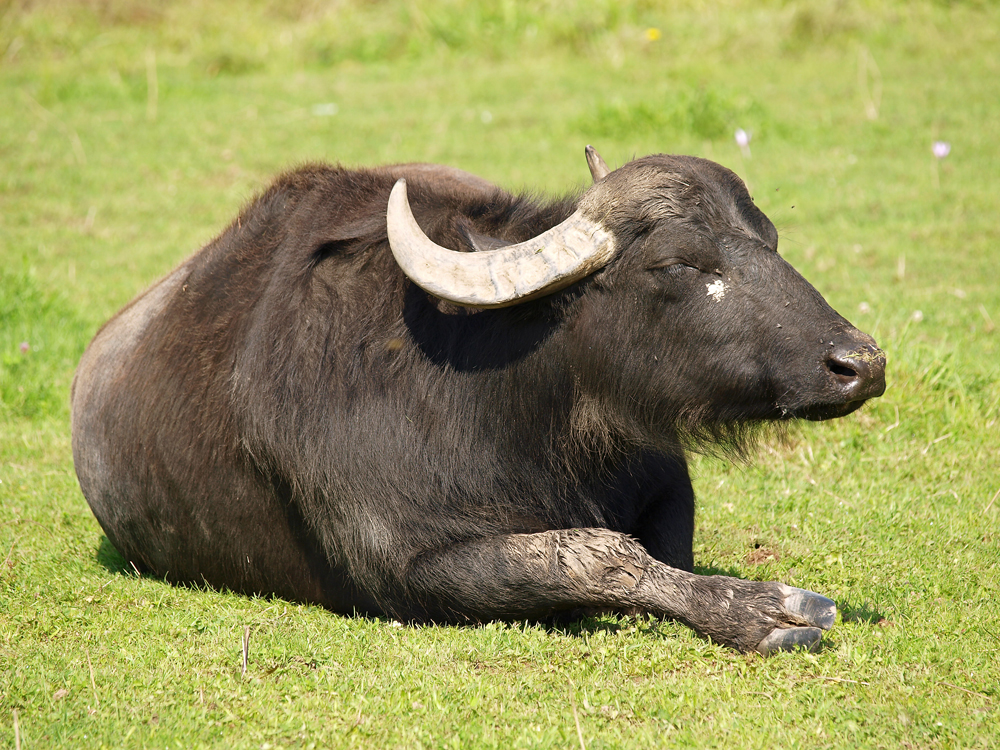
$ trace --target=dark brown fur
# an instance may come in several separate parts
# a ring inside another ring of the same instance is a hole
[[[640,609],[681,619],[704,634],[743,649],[754,648],[769,631],[809,623],[781,609],[788,587],[692,576],[694,498],[684,459],[684,441],[738,437],[762,422],[797,416],[824,418],[846,413],[880,392],[883,364],[846,376],[843,353],[878,351],[776,254],[777,234],[733,174],[703,159],[657,156],[633,162],[603,179],[582,198],[600,209],[621,250],[606,268],[556,294],[499,310],[468,311],[429,297],[401,274],[386,244],[385,205],[394,180],[406,175],[414,214],[431,239],[456,251],[528,239],[560,222],[578,206],[576,197],[540,205],[452,168],[411,165],[354,171],[313,164],[282,176],[219,237],[109,322],[87,350],[73,386],[73,447],[81,488],[111,541],[137,567],[167,578],[315,602],[336,610],[435,620],[546,617],[577,606]]]

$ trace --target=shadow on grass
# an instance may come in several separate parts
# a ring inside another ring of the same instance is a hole
[[[114,575],[158,581],[171,586],[192,590],[236,595],[251,599],[255,595],[231,590],[225,587],[217,588],[207,582],[183,581],[170,580],[169,571],[165,577],[154,573],[141,563],[136,563],[126,560],[106,536],[102,535],[99,544],[95,557],[98,563],[110,573]],[[273,598],[267,595],[259,598]]]
[[[540,621],[533,624],[543,627],[547,633],[580,638],[587,638],[599,632],[604,632],[610,634],[616,633],[632,624],[628,616],[615,613],[609,613],[605,615],[597,615],[575,612],[570,612],[556,617]]]
[[[842,619],[845,622],[876,624],[887,620],[883,613],[871,607],[868,602],[864,602],[856,606],[848,602],[838,602],[838,607],[841,613]]]
[[[102,535],[96,555],[97,562],[105,568],[110,573],[120,575],[130,575],[134,576],[136,573],[107,537]]]

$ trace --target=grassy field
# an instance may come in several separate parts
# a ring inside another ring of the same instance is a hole
[[[95,0],[75,3],[0,1],[0,747],[587,747],[795,747],[976,748],[1000,743],[1000,404],[1000,7],[987,2],[677,2],[561,1],[451,0],[426,7],[400,0],[323,2]],[[782,252],[847,318],[876,337],[889,354],[888,392],[862,412],[834,423],[801,425],[764,446],[750,467],[696,457],[698,570],[785,581],[835,597],[842,614],[820,653],[749,657],[706,643],[676,624],[604,617],[553,630],[532,624],[411,628],[387,621],[345,618],[312,607],[185,588],[135,576],[108,544],[78,489],[70,457],[68,391],[76,361],[100,324],[142,289],[218,233],[275,173],[309,159],[364,164],[418,160],[453,164],[515,189],[554,193],[586,184],[586,143],[593,143],[613,168],[636,155],[662,151],[708,156],[738,171],[780,231]],[[746,154],[733,141],[738,126],[753,135]],[[935,140],[951,144],[947,157],[931,153]]]

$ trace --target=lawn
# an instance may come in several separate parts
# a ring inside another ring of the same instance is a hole
[[[1000,736],[1000,174],[1000,6],[988,2],[772,1],[652,2],[461,0],[438,2],[146,0],[0,2],[0,747],[588,747],[992,747]],[[68,392],[76,362],[100,325],[127,301],[221,231],[245,203],[279,171],[314,159],[353,165],[429,160],[460,167],[515,190],[554,194],[587,184],[583,147],[592,142],[612,168],[647,152],[689,153],[714,159],[740,173],[781,234],[780,251],[852,322],[875,336],[889,355],[886,396],[841,421],[797,425],[764,443],[748,465],[695,456],[697,570],[791,583],[834,597],[841,612],[820,653],[751,657],[705,642],[677,624],[605,616],[553,629],[529,623],[417,628],[383,620],[341,617],[312,606],[174,586],[133,573],[103,536],[77,485],[70,453]],[[745,150],[733,139],[737,127],[751,134]]]

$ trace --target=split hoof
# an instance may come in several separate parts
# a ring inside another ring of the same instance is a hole
[[[774,630],[759,643],[755,650],[763,656],[767,656],[777,651],[792,651],[802,649],[812,652],[818,651],[821,641],[823,630],[815,627],[794,627],[792,628],[778,628]]]
[[[835,602],[823,596],[807,590],[786,586],[786,593],[782,606],[792,623],[799,626],[775,628],[758,644],[755,650],[765,656],[778,651],[791,651],[803,649],[812,652],[818,652],[824,630],[828,630],[833,626],[836,616],[836,606]]]
[[[790,614],[802,620],[810,626],[824,630],[828,630],[834,625],[836,614],[836,606],[835,602],[823,596],[807,590],[792,587],[788,587],[788,592],[783,603],[784,609]]]

